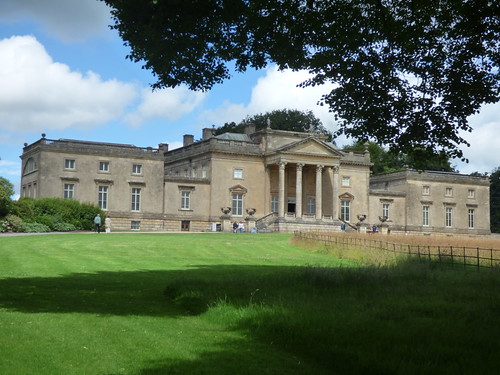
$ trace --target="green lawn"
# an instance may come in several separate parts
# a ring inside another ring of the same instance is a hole
[[[289,243],[290,234],[87,234],[0,237],[0,375],[56,375],[85,374],[93,375],[214,374],[496,374],[500,365],[500,276],[497,270],[482,272],[447,268],[405,261],[390,267],[364,267],[351,260],[341,260],[295,247]]]

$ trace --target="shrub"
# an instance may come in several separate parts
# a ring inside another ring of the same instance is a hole
[[[91,230],[93,227],[93,218],[99,213],[104,220],[106,215],[100,208],[92,204],[86,203],[81,203],[75,200],[71,200],[59,198],[52,198],[44,197],[35,199],[29,198],[21,198],[14,206],[13,212],[27,222],[36,222],[47,226],[52,230],[60,231],[77,230]]]
[[[19,217],[15,215],[9,214],[3,220],[0,226],[0,230],[3,232],[19,232],[23,223],[23,220]]]
[[[44,225],[50,228],[50,230],[55,230],[56,223],[57,224],[60,219],[55,216],[46,214],[44,215],[36,216],[33,221]]]
[[[75,231],[76,229],[75,225],[74,225],[70,223],[62,222],[59,222],[55,223],[53,230],[62,232]]]
[[[35,233],[50,232],[51,230],[49,227],[43,224],[39,223],[23,223],[21,227],[21,232],[30,233]]]
[[[31,198],[23,197],[18,200],[12,202],[11,209],[11,213],[18,216],[24,220],[22,221],[33,221],[35,214],[34,208],[35,204],[35,199]]]

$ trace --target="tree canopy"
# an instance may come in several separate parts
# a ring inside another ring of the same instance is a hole
[[[217,128],[215,134],[220,134],[227,132],[244,133],[244,128],[246,123],[252,123],[256,126],[256,130],[260,130],[269,126],[273,129],[278,130],[305,132],[321,133],[329,136],[329,140],[332,140],[332,135],[323,125],[321,121],[314,115],[312,111],[303,111],[287,109],[282,109],[250,116],[246,118],[238,124],[233,122],[229,123],[225,123],[222,127]]]
[[[408,168],[423,170],[427,170],[449,172],[457,172],[452,166],[449,159],[445,153],[436,154],[430,153],[426,154],[424,150],[420,150],[420,153],[416,153],[411,155],[407,155],[402,153],[396,153],[385,149],[381,146],[373,142],[368,142],[368,149],[373,166],[370,168],[374,174],[388,173]],[[356,142],[343,148],[344,150],[351,151],[363,151],[365,148],[365,144],[361,142]]]
[[[9,211],[10,206],[11,202],[11,198],[14,193],[14,186],[10,181],[3,177],[0,177],[0,217],[2,217],[6,215]]]
[[[459,146],[468,145],[462,133],[472,131],[467,118],[477,112],[484,103],[494,103],[500,99],[500,1],[489,0],[221,0],[102,0],[112,8],[115,29],[131,50],[128,59],[141,63],[155,75],[154,88],[174,87],[183,83],[193,90],[207,90],[229,78],[233,67],[238,72],[275,64],[281,69],[308,70],[312,77],[301,86],[314,86],[328,82],[335,83],[335,88],[318,100],[321,105],[327,105],[339,121],[339,132],[363,141],[372,140],[409,155],[416,149],[438,154],[444,152],[451,157],[464,157]]]
[[[495,233],[500,233],[500,167],[497,167],[490,176],[490,221],[491,231]]]

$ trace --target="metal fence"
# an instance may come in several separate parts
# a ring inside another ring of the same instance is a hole
[[[351,248],[361,248],[392,252],[395,254],[406,254],[417,257],[421,260],[434,261],[455,265],[460,265],[466,267],[491,268],[500,266],[500,249],[463,246],[439,245],[411,244],[407,244],[399,242],[392,242],[379,239],[349,236],[345,233],[301,232],[299,231],[294,233],[297,239],[317,243],[321,243],[331,247],[338,247],[346,249]]]

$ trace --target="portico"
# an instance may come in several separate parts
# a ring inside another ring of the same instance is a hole
[[[305,221],[332,221],[338,218],[338,187],[340,159],[343,155],[336,149],[328,144],[311,137],[289,145],[268,156],[266,164],[269,182],[269,194],[270,198],[268,208],[269,212],[277,212],[278,220],[294,220],[298,222]]]

